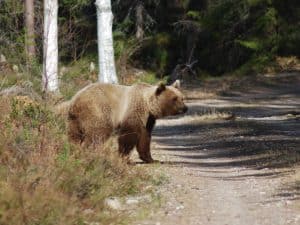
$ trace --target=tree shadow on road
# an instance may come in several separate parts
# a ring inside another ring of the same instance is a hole
[[[154,133],[156,142],[165,146],[169,146],[165,149],[173,152],[172,154],[183,159],[178,163],[191,166],[212,167],[252,167],[257,169],[268,168],[278,168],[290,166],[300,161],[300,140],[297,136],[300,129],[300,125],[295,121],[283,121],[272,123],[261,121],[245,121],[223,122],[218,121],[209,123],[192,125],[177,125],[166,127],[158,127]],[[205,159],[214,159],[213,162],[209,161],[205,161]],[[182,145],[185,148],[177,148]],[[176,152],[181,152],[180,154],[176,154]],[[194,154],[189,154],[190,151]],[[183,152],[188,154],[182,154]]]
[[[170,118],[169,123],[155,128],[153,138],[158,145],[157,149],[161,150],[166,155],[170,156],[164,165],[194,168],[198,171],[204,171],[198,175],[212,178],[226,180],[243,180],[251,178],[262,179],[274,179],[293,174],[293,166],[300,163],[300,100],[299,77],[296,83],[289,79],[280,85],[271,83],[263,84],[258,88],[244,92],[240,90],[234,91],[234,95],[222,96],[215,100],[194,100],[189,103],[189,116],[215,112],[229,112],[236,116],[231,120],[218,120],[192,121],[178,120]],[[287,181],[269,201],[275,201],[282,198],[294,200],[300,199],[300,181]],[[228,173],[233,170],[237,171],[242,170],[247,172]]]

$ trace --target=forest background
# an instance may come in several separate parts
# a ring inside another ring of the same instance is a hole
[[[198,75],[203,74],[217,76],[233,73],[244,74],[251,74],[263,71],[269,66],[275,65],[277,56],[289,57],[293,56],[300,57],[300,2],[296,0],[175,0],[148,0],[142,1],[112,0],[112,7],[114,18],[113,30],[115,55],[118,74],[124,79],[131,73],[130,68],[143,69],[153,76],[153,80],[170,75],[177,64],[188,64],[198,60],[194,67]],[[96,8],[93,0],[59,0],[59,59],[60,65],[74,65],[75,61],[81,68],[83,63],[97,62],[97,29]],[[26,58],[24,19],[24,6],[23,1],[18,0],[0,1],[0,51],[10,63],[28,69]],[[43,10],[43,1],[35,1],[35,27],[36,57],[34,69],[39,71],[42,60]]]

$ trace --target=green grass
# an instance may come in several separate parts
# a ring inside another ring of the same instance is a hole
[[[160,82],[166,82],[166,77],[163,79],[161,79],[157,78],[156,74],[153,72],[146,72],[146,73],[142,75],[136,79],[136,82],[142,82],[154,85],[158,84]]]
[[[97,80],[97,70],[92,72],[91,73],[89,69],[90,65],[91,64],[89,63],[94,62],[96,66],[98,64],[93,60],[89,58],[84,58],[80,60],[79,60],[67,65],[61,65],[60,68],[60,72],[64,67],[65,71],[60,75],[60,90],[65,99],[69,99],[79,90],[85,86],[90,82],[96,82]]]

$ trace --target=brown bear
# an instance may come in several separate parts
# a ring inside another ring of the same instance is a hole
[[[88,146],[98,144],[103,144],[108,138],[114,134],[118,137],[119,152],[124,156],[128,155],[135,146],[141,159],[148,163],[153,162],[150,151],[151,133],[157,119],[167,116],[181,114],[187,112],[187,106],[183,103],[184,98],[179,89],[180,83],[177,81],[170,86],[166,86],[162,84],[155,86],[142,83],[129,86],[95,83],[88,86],[77,93],[66,105],[68,105],[68,127],[69,137],[74,141]]]

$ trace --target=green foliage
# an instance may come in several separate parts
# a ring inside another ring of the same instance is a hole
[[[196,20],[200,20],[201,18],[201,13],[198,11],[194,11],[190,10],[192,11],[188,11],[186,15],[192,19]]]
[[[22,126],[29,126],[33,128],[37,128],[41,123],[46,123],[47,121],[51,122],[55,121],[51,112],[50,111],[31,101],[26,99],[21,99],[21,101],[18,99],[14,99],[13,98],[11,108],[12,106],[12,111],[10,115],[10,118],[15,120],[19,120],[23,122]],[[20,107],[21,105],[22,109]]]
[[[25,35],[23,23],[23,15],[24,9],[23,2],[18,0],[11,0],[7,1],[0,1],[0,53],[4,54],[12,63],[20,64],[25,62],[25,52],[24,48],[25,42]]]
[[[213,74],[219,75],[233,71],[258,57],[281,56],[300,55],[300,31],[299,27],[300,13],[300,2],[296,0],[222,0],[200,1],[183,0],[179,1],[174,0],[166,2],[155,0],[143,1],[143,27],[145,36],[143,40],[137,41],[135,37],[136,27],[136,7],[137,1],[127,1],[113,0],[112,4],[114,16],[113,24],[115,53],[118,69],[122,74],[129,65],[154,72],[160,77],[170,73],[179,62],[184,63],[198,58],[198,69]],[[61,62],[68,64],[90,55],[97,56],[97,50],[96,9],[93,0],[61,0],[59,4],[59,54]],[[10,63],[19,65],[22,71],[29,69],[25,67],[24,34],[24,3],[18,0],[0,1],[0,53],[4,54]],[[43,13],[42,2],[35,1],[36,37],[38,57],[34,63],[34,68],[30,68],[34,74],[41,74],[40,66],[42,58],[42,40],[43,28],[42,23]],[[74,91],[70,88],[65,93],[70,96]],[[74,70],[75,75],[69,74],[70,78],[80,73]],[[180,29],[176,25],[180,24]]]
[[[76,9],[80,8],[79,9],[89,5],[94,1],[88,0],[61,0],[61,4],[65,7],[69,7],[72,10]]]
[[[9,88],[13,86],[22,88],[31,94],[35,94],[37,93],[42,94],[41,76],[42,72],[41,65],[36,63],[33,61],[30,69],[29,69],[24,65],[22,65],[18,66],[19,70],[19,72],[14,72],[13,70],[9,69],[6,71],[1,71],[0,69],[0,78],[1,76],[0,85],[0,90],[2,89]]]
[[[149,72],[145,74],[144,74],[139,78],[139,82],[142,82],[152,84],[157,84],[159,80],[157,79],[156,74],[152,73],[153,72]]]
[[[148,37],[142,44],[139,48],[139,50],[135,52],[132,56],[132,61],[136,62],[135,64],[139,67],[150,71],[154,71],[160,78],[165,75],[167,67],[170,63],[171,58],[170,55],[170,49],[172,40],[169,34],[165,33],[159,33]]]
[[[93,49],[97,50],[96,39],[96,11],[94,1],[90,0],[63,0],[59,2],[59,17],[58,21],[60,29],[59,30],[59,54],[61,59],[65,62],[75,61],[82,57],[88,50]]]
[[[286,5],[278,5],[276,0],[248,0],[244,1],[228,0],[222,1],[213,1],[207,10],[206,15],[201,18],[201,22],[204,34],[199,41],[199,57],[203,59],[200,63],[202,68],[210,72],[218,74],[238,69],[240,67],[249,67],[246,65],[250,65],[258,64],[255,71],[274,59],[276,55],[280,55],[283,50],[292,49],[285,47],[280,47],[285,44],[286,37],[296,40],[300,40],[298,35],[293,35],[293,31],[286,31],[287,26],[292,26],[294,31],[298,30],[295,25],[287,25],[286,21],[291,19],[281,13],[282,7],[289,9],[292,16],[294,11],[300,5],[294,1],[295,9],[287,7],[291,2]],[[290,54],[300,55],[300,52],[289,50]],[[217,60],[218,66],[213,65]],[[259,58],[269,60],[255,60]],[[297,50],[294,40],[293,45]],[[296,17],[292,18],[295,22]]]
[[[257,55],[257,56],[252,58],[249,60],[244,64],[234,71],[234,74],[239,75],[250,75],[260,73],[262,70],[263,72],[265,68],[270,65],[273,60],[273,57],[270,55]]]
[[[60,90],[62,94],[66,99],[70,99],[74,94],[82,88],[87,85],[91,82],[96,82],[97,80],[97,59],[95,56],[91,55],[88,57],[82,57],[81,59],[65,65],[61,65],[60,69],[61,73],[61,75]],[[96,66],[95,71],[90,71],[89,67],[92,62]]]
[[[114,46],[115,56],[117,60],[122,57],[123,54],[127,54],[124,52],[128,52],[129,55],[130,49],[134,48],[133,43],[134,45],[133,40],[126,36],[126,34],[120,30],[117,30],[113,32],[114,44]]]
[[[252,50],[257,51],[261,49],[261,47],[259,41],[248,41],[236,40],[236,42],[245,47]]]
[[[183,8],[186,9],[187,9],[190,2],[190,0],[182,0],[180,1]]]

